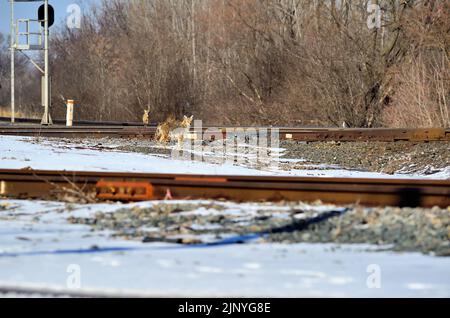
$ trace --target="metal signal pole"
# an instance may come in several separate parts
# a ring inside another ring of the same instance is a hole
[[[10,10],[11,19],[10,32],[10,36],[11,64],[11,79],[10,77],[11,85],[11,123],[15,123],[15,46],[15,35],[14,12],[14,0],[10,0],[11,12]]]
[[[51,124],[51,119],[49,113],[49,98],[50,100],[49,91],[49,34],[49,23],[48,0],[44,0],[45,9],[44,10],[45,14],[44,17],[44,57],[45,61],[44,76],[44,105],[45,109],[44,111],[44,115],[40,124],[47,125]]]
[[[15,71],[15,50],[23,53],[28,59],[42,74],[41,86],[42,96],[42,105],[44,108],[44,114],[41,123],[43,125],[52,125],[52,120],[50,115],[51,97],[51,92],[49,62],[49,29],[54,22],[54,8],[49,4],[49,0],[9,0],[11,5],[11,120],[13,124],[15,120],[15,85],[14,81]],[[27,2],[43,2],[44,4],[39,7],[38,14],[38,19],[18,19],[16,22],[14,15],[14,3],[25,3]],[[44,50],[44,70],[30,57],[25,54],[24,51],[41,51]],[[38,23],[39,27],[39,32],[30,30],[30,23]],[[32,43],[31,37],[38,36],[38,43]],[[21,31],[20,28],[21,23],[25,23],[26,31]],[[42,48],[42,27],[44,34],[44,44]],[[25,43],[20,42],[23,37],[27,38]]]

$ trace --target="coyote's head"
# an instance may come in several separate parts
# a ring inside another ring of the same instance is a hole
[[[187,128],[191,126],[193,119],[193,115],[189,117],[185,116],[184,116],[182,121],[181,122],[180,126],[184,128]]]

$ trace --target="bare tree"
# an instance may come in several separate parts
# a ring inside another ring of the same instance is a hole
[[[170,115],[193,114],[210,124],[251,124],[340,126],[343,121],[354,127],[368,127],[405,124],[407,119],[402,121],[388,120],[405,105],[415,103],[418,83],[429,83],[435,73],[435,81],[427,87],[429,102],[420,104],[425,110],[420,117],[426,118],[428,113],[439,113],[441,119],[425,120],[430,125],[447,125],[448,102],[448,3],[426,0],[407,1],[387,0],[373,0],[382,14],[381,25],[370,29],[367,24],[369,16],[366,0],[319,1],[315,0],[157,0],[139,1],[109,0],[94,8],[85,16],[81,30],[69,30],[62,27],[52,39],[54,80],[54,94],[78,100],[80,117],[88,119],[117,119],[140,120],[144,110],[149,109],[151,120],[163,120]],[[407,70],[426,75],[407,82],[401,80]],[[62,115],[63,107],[56,108]]]

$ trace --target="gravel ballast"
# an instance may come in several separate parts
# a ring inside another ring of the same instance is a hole
[[[398,173],[421,173],[430,175],[450,166],[450,142],[406,142],[402,141],[392,142],[317,142],[307,143],[303,142],[284,141],[280,146],[286,150],[283,157],[289,159],[303,158],[305,161],[299,164],[289,164],[285,168],[296,169],[301,169],[305,167],[309,164],[336,165],[343,168],[350,169],[354,169],[391,174]]]
[[[240,205],[234,204],[231,209],[228,203],[214,202],[212,203],[158,203],[149,208],[122,209],[112,213],[98,212],[94,218],[69,218],[70,223],[91,225],[94,230],[112,230],[114,236],[146,242],[158,241],[187,244],[213,243],[224,239],[235,238],[234,243],[245,243],[245,236],[256,234],[261,242],[279,242],[287,244],[302,242],[317,243],[340,243],[344,244],[361,243],[380,245],[387,249],[397,251],[416,251],[443,256],[450,256],[450,210],[437,208],[430,209],[385,207],[381,208],[365,208],[357,206],[340,207],[297,203],[259,203]]]

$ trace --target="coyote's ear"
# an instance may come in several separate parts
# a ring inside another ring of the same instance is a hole
[[[192,114],[191,117],[189,119],[192,121],[194,117]]]
[[[188,119],[186,115],[183,116],[184,120],[187,120]]]

